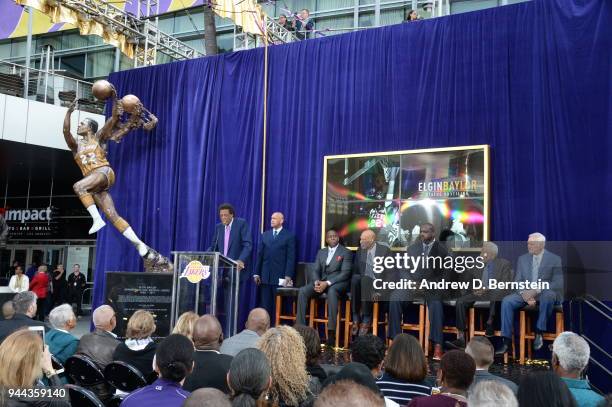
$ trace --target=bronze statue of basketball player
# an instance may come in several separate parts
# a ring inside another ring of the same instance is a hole
[[[116,91],[112,87],[112,114],[102,128],[98,131],[98,123],[92,119],[88,118],[83,119],[77,127],[77,139],[70,132],[71,115],[77,106],[77,99],[70,105],[64,119],[63,130],[65,140],[83,174],[84,178],[74,184],[73,189],[93,219],[93,224],[89,231],[89,235],[95,233],[106,225],[97,208],[102,209],[106,217],[120,233],[128,239],[136,248],[140,256],[150,263],[161,263],[166,266],[168,261],[140,240],[128,223],[117,212],[109,190],[114,185],[115,175],[106,156],[107,141],[112,140],[118,142],[130,131],[143,126],[147,130],[151,130],[157,125],[157,118],[143,107],[141,103],[134,97],[136,101],[131,107],[128,120],[123,122],[120,120],[125,110],[122,101],[117,99]]]

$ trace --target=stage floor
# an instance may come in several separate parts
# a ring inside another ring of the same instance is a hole
[[[518,384],[522,376],[532,371],[539,370],[546,370],[550,367],[548,361],[542,360],[532,360],[523,365],[511,362],[507,364],[497,362],[492,365],[489,370],[492,373],[508,379]],[[345,350],[333,351],[329,349],[323,348],[319,362],[326,372],[335,372],[341,369],[342,366],[350,362],[350,351]],[[430,358],[428,359],[429,367],[429,376],[434,382],[440,363]]]

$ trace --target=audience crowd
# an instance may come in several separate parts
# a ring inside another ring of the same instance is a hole
[[[63,364],[68,371],[73,359],[84,360],[102,374],[111,362],[123,362],[147,380],[132,392],[120,392],[105,381],[85,385],[69,376],[86,390],[78,390],[109,405],[128,407],[230,406],[239,407],[326,406],[495,407],[589,407],[610,406],[610,401],[592,389],[584,376],[590,354],[589,344],[580,336],[571,332],[563,332],[553,341],[551,370],[539,370],[523,375],[518,384],[489,372],[495,353],[491,342],[484,336],[472,337],[464,350],[450,350],[443,355],[435,372],[431,370],[421,345],[415,337],[404,333],[396,336],[388,347],[380,337],[370,334],[356,337],[351,346],[351,362],[341,367],[320,365],[321,342],[318,331],[305,325],[270,327],[270,317],[263,308],[251,310],[243,331],[225,340],[219,321],[212,315],[199,316],[191,312],[181,315],[172,334],[156,342],[154,338],[156,327],[154,316],[147,311],[137,310],[128,320],[125,340],[119,340],[113,332],[116,326],[116,313],[109,305],[103,305],[94,310],[92,317],[94,330],[78,339],[72,334],[77,318],[70,304],[61,304],[52,309],[49,316],[49,326],[35,319],[40,301],[34,291],[23,291],[16,294],[0,325],[0,406],[71,406],[69,397],[43,400],[25,396],[8,397],[8,389],[49,386],[60,388],[70,380],[60,369]]]

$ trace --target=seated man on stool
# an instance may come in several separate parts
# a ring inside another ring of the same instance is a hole
[[[375,257],[387,257],[390,251],[388,247],[376,242],[376,235],[374,231],[367,229],[361,233],[360,240],[360,247],[355,256],[351,278],[352,308],[353,319],[352,336],[362,336],[368,333],[372,323],[373,305],[373,301],[377,299],[379,294],[374,291],[373,284],[376,277],[373,269]]]
[[[517,264],[516,282],[536,282],[549,283],[549,289],[533,289],[521,290],[505,297],[502,302],[502,328],[503,344],[496,351],[496,355],[502,355],[508,351],[511,343],[515,310],[519,309],[527,305],[534,305],[539,301],[539,313],[536,325],[536,333],[533,345],[534,350],[539,350],[543,344],[542,332],[546,330],[547,322],[553,312],[555,305],[562,299],[563,285],[562,265],[560,257],[544,249],[545,245],[545,236],[539,233],[534,233],[529,236],[528,243],[528,253],[519,257]]]
[[[311,277],[314,281],[301,287],[299,291],[297,306],[297,314],[296,323],[300,325],[305,325],[305,314],[309,299],[327,292],[328,322],[328,337],[326,345],[331,346],[335,345],[336,331],[336,321],[339,299],[340,296],[348,291],[350,282],[352,258],[352,252],[339,244],[339,237],[335,230],[331,229],[326,232],[326,239],[327,247],[319,250],[316,257],[312,271]]]
[[[505,259],[497,257],[498,253],[498,248],[496,244],[492,242],[484,242],[480,255],[483,259],[485,264],[484,268],[476,268],[471,278],[482,281],[482,289],[473,290],[473,292],[457,298],[456,303],[456,316],[457,338],[455,341],[445,343],[448,348],[455,349],[464,349],[466,345],[465,339],[467,330],[466,316],[469,309],[473,306],[476,301],[490,301],[488,317],[486,323],[486,336],[493,336],[494,332],[493,324],[497,305],[502,298],[510,293],[503,290],[492,290],[488,289],[489,283],[489,279],[494,279],[500,282],[509,282],[514,281],[511,263]]]
[[[398,290],[392,294],[389,306],[389,334],[392,339],[401,332],[401,327],[404,313],[409,302],[417,297],[424,297],[428,306],[430,325],[430,338],[434,346],[434,360],[440,360],[442,356],[443,322],[443,305],[442,300],[443,294],[435,290],[415,290],[411,292],[407,290]],[[429,223],[420,224],[419,239],[407,249],[408,255],[415,258],[420,257],[426,262],[425,266],[421,265],[418,269],[410,272],[412,280],[417,281],[419,287],[421,281],[434,282],[442,280],[447,273],[443,266],[445,257],[449,256],[448,250],[444,244],[435,239],[435,230],[433,224]]]

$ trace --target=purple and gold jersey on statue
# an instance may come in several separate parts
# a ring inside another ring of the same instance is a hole
[[[102,147],[97,140],[91,140],[86,142],[79,140],[77,152],[74,156],[75,161],[81,170],[84,176],[89,175],[94,170],[98,168],[110,165],[106,157],[106,152]]]

